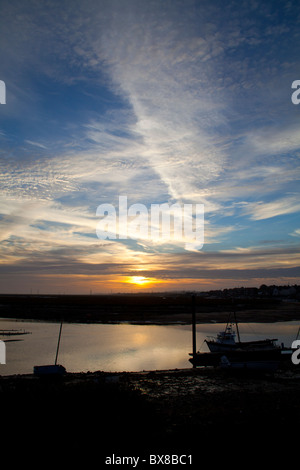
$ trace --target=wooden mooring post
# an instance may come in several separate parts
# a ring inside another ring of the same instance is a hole
[[[196,300],[195,295],[192,295],[192,345],[193,349],[192,352],[194,361],[193,362],[193,368],[196,368],[195,362],[196,356]]]

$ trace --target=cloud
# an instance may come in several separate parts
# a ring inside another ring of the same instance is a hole
[[[158,253],[132,252],[121,244],[111,243],[104,250],[97,243],[84,247],[80,244],[67,247],[55,247],[50,251],[39,249],[28,251],[28,256],[16,259],[8,264],[3,263],[1,271],[10,274],[17,273],[38,274],[90,276],[114,276],[115,280],[126,276],[141,275],[159,280],[178,280],[177,288],[180,288],[180,280],[223,279],[239,279],[246,278],[253,279],[267,277],[300,277],[299,267],[300,255],[299,250],[284,247],[276,249],[262,249],[254,248],[246,250],[236,249],[211,252],[189,253],[166,253],[163,257]]]
[[[222,178],[229,188],[239,177],[232,167],[249,165],[250,153],[279,152],[288,148],[296,148],[298,144],[296,129],[291,133],[278,132],[272,140],[272,127],[258,133],[252,118],[253,106],[242,112],[233,100],[235,95],[259,84],[258,77],[263,67],[253,66],[257,57],[267,64],[267,59],[257,53],[264,41],[273,46],[271,31],[284,42],[288,37],[288,28],[284,23],[276,24],[274,11],[266,5],[260,12],[254,5],[247,6],[248,14],[242,24],[233,1],[220,19],[220,3],[198,5],[193,11],[192,4],[165,5],[162,10],[160,2],[153,1],[141,4],[133,0],[125,4],[118,2],[103,2],[100,10],[95,2],[88,2],[88,8],[71,9],[63,3],[59,19],[55,16],[56,2],[49,8],[46,33],[46,56],[50,59],[49,50],[54,49],[58,61],[42,61],[40,50],[36,60],[45,65],[44,74],[56,74],[59,80],[68,83],[72,80],[71,73],[87,82],[105,79],[105,83],[120,96],[131,115],[127,124],[124,118],[115,120],[116,127],[123,128],[128,135],[119,135],[109,129],[108,114],[83,122],[79,139],[86,144],[87,152],[82,152],[76,163],[79,174],[86,162],[86,173],[92,174],[93,169],[89,162],[89,148],[93,145],[95,164],[109,167],[109,158],[128,160],[134,154],[136,161],[142,158],[162,182],[172,199],[206,203],[206,212],[224,209],[223,200],[213,196]],[[42,7],[29,14],[24,12],[23,24],[17,19],[13,19],[27,41],[26,53],[43,33],[37,25],[46,21]],[[252,128],[243,131],[244,145],[232,153],[232,142],[237,136],[232,134],[230,119],[252,123]],[[266,16],[275,20],[266,28],[260,28]],[[245,47],[252,47],[252,55],[244,55]],[[276,67],[279,74],[281,61],[277,60]],[[69,64],[60,71],[61,62]],[[254,190],[266,185],[257,183]],[[256,163],[257,173],[261,164]],[[274,61],[274,49],[270,53]],[[236,187],[237,193],[242,187]]]
[[[300,229],[296,229],[290,234],[293,236],[299,237],[300,235]]]
[[[283,215],[299,212],[300,208],[299,195],[293,196],[285,197],[281,199],[270,202],[265,202],[261,201],[244,205],[243,209],[243,213],[249,215],[252,220],[262,220],[267,219],[278,216]]]
[[[227,22],[218,20],[218,4],[210,5],[208,15],[204,7],[197,10],[197,28],[188,13],[182,16],[180,9],[164,10],[168,19],[163,28],[158,14],[156,1],[150,3],[146,13],[134,2],[129,2],[125,8],[119,8],[112,17],[108,11],[107,22],[96,39],[90,39],[90,45],[98,65],[105,64],[112,80],[112,86],[131,106],[136,119],[132,126],[133,133],[139,136],[144,145],[140,146],[139,153],[164,183],[173,199],[205,203],[207,212],[224,211],[224,199],[254,195],[259,191],[270,193],[274,191],[273,174],[278,170],[277,180],[282,186],[295,175],[293,165],[288,162],[280,161],[276,166],[273,161],[262,165],[261,156],[267,154],[273,156],[299,149],[298,128],[275,129],[271,123],[262,130],[260,121],[265,115],[270,122],[269,109],[273,108],[273,95],[266,92],[276,84],[272,76],[284,77],[286,73],[277,57],[270,30],[285,44],[289,36],[290,26],[273,24],[266,30],[258,27],[264,22],[264,14],[254,7],[249,7],[250,12],[243,25],[238,23],[238,16],[233,4],[229,6]],[[268,65],[268,59],[259,52],[263,44],[270,44],[273,68],[267,79],[262,72]],[[276,15],[265,6],[265,14],[275,19]],[[290,107],[290,100],[280,102],[280,110],[285,104]],[[245,56],[244,52],[247,47],[252,47],[251,54]],[[241,107],[247,98],[247,109]],[[262,115],[258,120],[257,106]],[[232,131],[231,122],[238,124]],[[206,22],[206,14],[211,21]]]
[[[273,155],[282,154],[286,154],[292,152],[296,150],[300,150],[300,142],[299,127],[294,125],[292,128],[284,129],[281,128],[277,129],[274,126],[267,128],[262,129],[254,133],[250,133],[247,137],[249,143],[254,149],[256,153],[260,155],[269,154]]]
[[[36,146],[40,148],[46,149],[48,148],[44,145],[40,143],[28,140],[25,140],[26,143],[31,145]]]
[[[131,128],[144,144],[144,148],[140,148],[140,156],[144,158],[167,186],[171,197],[176,200],[185,198],[187,192],[190,197],[197,198],[199,186],[218,177],[222,168],[223,154],[215,145],[209,129],[220,122],[219,106],[209,95],[201,82],[205,69],[197,64],[197,59],[205,55],[208,48],[206,40],[191,36],[178,21],[173,12],[167,26],[162,30],[157,10],[153,8],[153,2],[149,8],[149,15],[145,16],[144,11],[139,8],[136,2],[131,2],[127,5],[125,15],[123,8],[114,12],[102,29],[101,36],[90,43],[99,63],[104,62],[110,73],[115,90],[119,93],[131,104],[137,123]],[[209,84],[206,76],[205,85]]]

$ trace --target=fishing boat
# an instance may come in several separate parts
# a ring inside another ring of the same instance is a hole
[[[239,332],[238,325],[235,314],[234,315],[234,322],[230,321],[230,317],[226,325],[225,330],[218,333],[216,338],[206,339],[205,341],[210,351],[214,353],[226,353],[230,351],[241,350],[250,351],[255,350],[253,351],[271,350],[280,348],[276,343],[277,339],[278,338],[249,341],[241,341]],[[234,324],[236,329],[236,333],[234,330]],[[236,342],[236,335],[238,340]]]
[[[190,354],[191,358],[188,360],[192,363],[193,367],[216,366],[226,369],[235,369],[265,371],[274,371],[278,368],[283,357],[282,352],[286,349],[283,345],[279,346],[276,343],[277,339],[266,339],[254,341],[241,341],[235,314],[234,314],[234,322],[230,321],[232,316],[230,315],[224,331],[220,332],[217,337],[210,340],[205,340],[210,352],[196,352],[196,330],[195,311],[194,309],[192,322],[193,326],[193,353]],[[234,329],[234,323],[236,327],[236,333]]]
[[[46,365],[38,365],[33,368],[34,375],[39,376],[60,376],[65,375],[66,371],[65,367],[59,364],[57,364],[59,348],[60,344],[61,337],[62,327],[63,322],[61,322],[60,327],[57,347],[55,360],[54,364]]]

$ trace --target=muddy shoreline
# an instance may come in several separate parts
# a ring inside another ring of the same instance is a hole
[[[208,368],[161,371],[106,373],[102,372],[69,374],[58,380],[43,380],[32,375],[0,377],[0,397],[5,406],[4,413],[8,414],[5,431],[13,434],[14,442],[20,441],[24,444],[28,438],[36,448],[46,448],[54,434],[56,442],[63,442],[68,449],[70,461],[83,459],[87,464],[91,455],[96,453],[99,465],[107,455],[135,455],[146,456],[150,454],[192,454],[195,469],[199,467],[204,457],[214,457],[214,462],[221,461],[228,450],[237,445],[239,451],[246,452],[247,461],[268,456],[269,462],[277,462],[281,451],[286,454],[298,437],[292,432],[300,418],[300,370],[285,370],[272,375],[259,376],[251,375],[231,375],[220,370]],[[285,447],[285,437],[290,445]],[[26,428],[30,422],[30,431]]]

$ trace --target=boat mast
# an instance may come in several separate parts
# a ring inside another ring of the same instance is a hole
[[[240,342],[240,337],[238,325],[236,317],[236,313],[234,310],[234,319],[236,326],[236,328],[238,339],[239,344],[241,341]]]
[[[226,323],[225,334],[227,332],[228,326],[230,322],[231,314],[231,312],[228,317],[227,324]]]
[[[62,327],[63,321],[61,321],[59,333],[59,335],[57,347],[55,362],[55,366],[57,364],[58,354],[60,342],[61,336]]]

